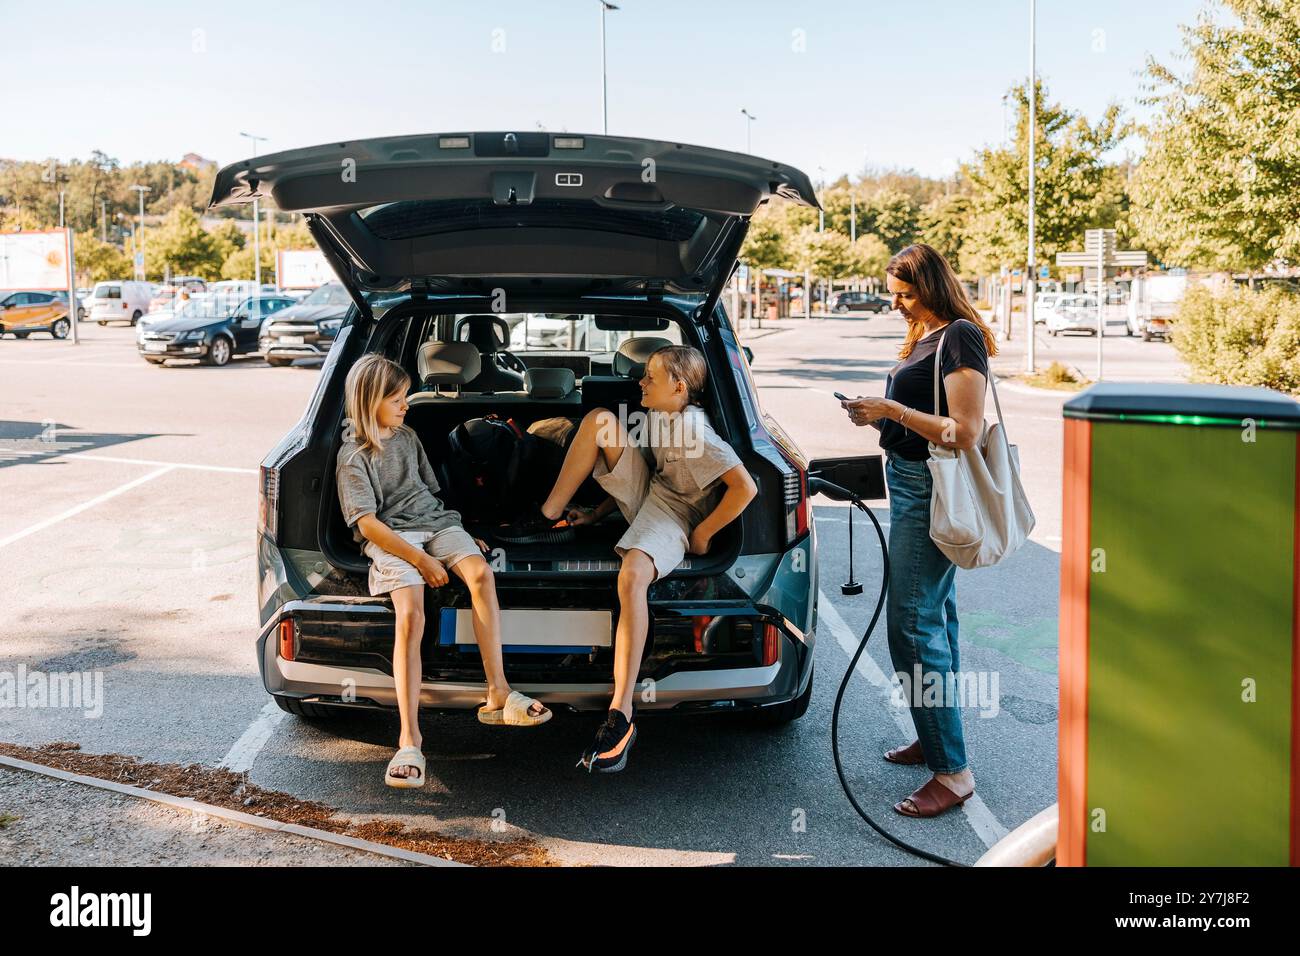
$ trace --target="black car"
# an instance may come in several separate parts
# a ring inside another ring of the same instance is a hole
[[[265,324],[261,332],[260,349],[269,365],[276,366],[290,365],[296,358],[321,358],[329,351],[353,301],[341,282],[332,282],[321,286],[304,298],[276,315],[273,320]]]
[[[200,296],[186,302],[169,317],[141,327],[137,341],[139,353],[151,364],[162,365],[169,359],[197,359],[205,364],[224,366],[235,356],[256,353],[259,348],[259,335],[262,325],[272,315],[293,305],[295,300],[287,296],[255,295],[232,301]]]
[[[272,199],[279,210],[300,213],[352,300],[300,423],[264,458],[259,473],[257,658],[265,688],[285,711],[315,719],[353,708],[394,708],[392,600],[368,593],[367,563],[340,511],[334,466],[345,429],[345,378],[361,357],[378,352],[403,365],[412,383],[406,422],[423,442],[448,508],[460,508],[468,531],[490,535],[494,513],[471,517],[487,484],[462,480],[466,451],[450,437],[465,424],[494,414],[522,429],[603,408],[641,415],[639,380],[652,351],[675,340],[701,350],[710,370],[703,405],[719,435],[734,448],[760,490],[743,513],[716,536],[708,554],[691,556],[649,587],[650,632],[640,672],[656,689],[638,708],[673,713],[747,713],[772,726],[801,717],[811,697],[818,589],[816,532],[811,513],[808,461],[776,421],[761,409],[745,352],[720,301],[756,207],[777,195],[816,209],[817,199],[807,175],[784,164],[721,150],[634,138],[532,132],[366,139],[270,154],[222,168],[214,181],[213,207]],[[492,554],[507,674],[515,687],[556,707],[603,711],[609,705],[620,561],[612,548],[627,524],[613,513],[569,543],[511,545]],[[428,708],[469,709],[483,700],[483,672],[472,642],[469,591],[455,578],[446,586],[426,589],[421,701]],[[512,348],[503,313],[591,316],[600,350]],[[358,177],[345,183],[334,173],[340,154],[356,160]],[[519,481],[506,491],[518,499],[539,489]]]
[[[867,311],[879,314],[890,310],[892,306],[887,298],[872,293],[859,291],[844,291],[831,294],[829,307],[832,312],[842,314],[852,311]]]

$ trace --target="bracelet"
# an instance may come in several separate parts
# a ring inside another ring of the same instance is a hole
[[[901,415],[900,414],[899,424],[906,428],[905,422],[908,415],[913,409],[910,407],[905,407]]]

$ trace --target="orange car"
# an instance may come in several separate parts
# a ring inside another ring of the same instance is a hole
[[[11,333],[21,340],[36,331],[48,332],[55,339],[65,339],[70,331],[69,311],[66,303],[53,293],[41,291],[18,291],[6,292],[0,291],[0,334]]]

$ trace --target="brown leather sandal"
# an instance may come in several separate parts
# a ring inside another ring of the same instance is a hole
[[[974,794],[974,790],[964,796],[959,796],[933,776],[927,783],[909,796],[915,811],[905,809],[902,801],[894,805],[896,812],[906,816],[927,818],[937,816],[956,806],[960,806]]]
[[[903,747],[897,747],[887,751],[883,755],[885,760],[894,763],[904,765],[917,765],[926,763],[919,741],[919,739]]]

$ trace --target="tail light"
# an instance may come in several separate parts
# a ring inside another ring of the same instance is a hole
[[[259,532],[275,540],[278,530],[279,474],[279,468],[262,465],[259,469],[259,509],[258,526]]]
[[[779,641],[780,637],[778,629],[775,624],[765,623],[763,629],[762,664],[766,666],[776,663],[779,652]]]
[[[129,303],[124,301],[122,304],[122,308],[125,310],[129,309]]]
[[[279,623],[279,658],[288,661],[294,661],[296,653],[296,624],[292,618],[286,618]]]

